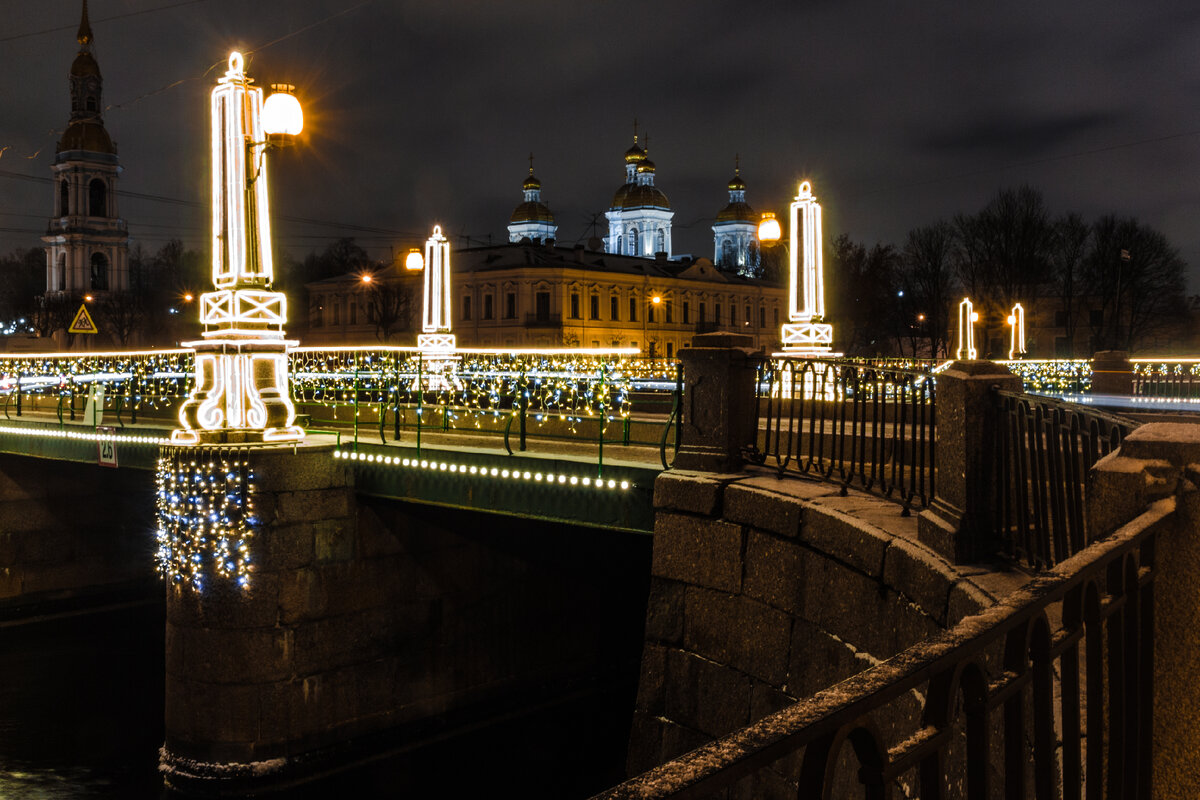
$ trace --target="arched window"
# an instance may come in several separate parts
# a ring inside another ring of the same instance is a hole
[[[66,253],[60,253],[58,257],[54,278],[54,284],[53,289],[59,291],[65,291],[66,287],[65,285],[66,265]]]
[[[90,264],[91,270],[91,289],[96,290],[107,290],[109,285],[109,263],[104,254],[97,252],[92,255]]]
[[[661,228],[657,231],[656,246],[656,252],[666,252],[665,239],[665,231]]]
[[[98,110],[97,103],[95,97],[89,96],[86,100],[86,111],[94,112]]]
[[[89,215],[95,217],[103,217],[107,216],[106,207],[106,198],[107,188],[104,182],[100,179],[93,179],[89,185]]]
[[[722,244],[721,266],[726,267],[734,266],[735,258],[735,247],[732,240],[725,238]]]
[[[638,229],[632,227],[629,232],[630,252],[631,255],[639,255],[638,247],[639,239]]]
[[[59,199],[59,216],[64,217],[69,215],[70,211],[70,207],[69,200],[70,200],[69,185],[67,179],[60,180]]]

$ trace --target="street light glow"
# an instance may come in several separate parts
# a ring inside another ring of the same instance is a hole
[[[271,88],[276,91],[265,101],[262,111],[262,123],[264,132],[269,136],[278,135],[297,136],[303,131],[303,113],[300,103],[293,93],[295,87],[289,84],[272,84]]]
[[[771,246],[777,243],[781,239],[782,233],[781,225],[773,212],[764,212],[758,227],[758,237],[761,243],[767,246]]]

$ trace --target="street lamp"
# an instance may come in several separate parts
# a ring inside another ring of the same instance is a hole
[[[409,271],[421,271],[424,267],[424,259],[419,249],[411,247],[405,261],[405,269]]]
[[[821,207],[813,194],[810,181],[803,181],[799,187],[798,194],[790,206],[790,247],[786,248],[789,264],[788,321],[781,326],[780,334],[785,351],[811,356],[832,355],[832,326],[822,320],[825,314],[823,276],[823,257]],[[759,239],[764,246],[771,247],[782,239],[782,228],[774,214],[768,212],[763,215],[759,225]]]
[[[179,411],[180,428],[171,434],[176,444],[293,442],[302,439],[305,432],[294,424],[295,415],[288,384],[288,350],[299,342],[285,339],[286,295],[272,290],[273,270],[265,153],[270,145],[281,144],[304,127],[299,105],[289,88],[278,101],[275,94],[264,107],[263,93],[244,72],[243,54],[231,52],[227,70],[211,93],[212,210],[213,216],[212,265],[213,290],[200,295],[200,320],[205,328],[201,340],[182,343],[196,353],[194,389]]]

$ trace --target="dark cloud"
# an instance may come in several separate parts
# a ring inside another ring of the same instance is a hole
[[[1085,113],[1054,117],[1036,118],[1014,114],[1003,114],[990,118],[969,120],[952,129],[926,133],[914,142],[917,148],[933,153],[953,156],[957,155],[984,156],[998,159],[1023,160],[1066,153],[1090,134],[1113,128],[1123,120],[1123,115],[1112,111]]]

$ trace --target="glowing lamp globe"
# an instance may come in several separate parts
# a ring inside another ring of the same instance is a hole
[[[424,259],[420,251],[415,248],[411,248],[407,256],[405,262],[405,270],[416,271],[422,270],[424,266]]]
[[[765,245],[769,246],[778,242],[782,236],[782,231],[781,226],[778,220],[772,212],[765,212],[762,216],[758,229],[758,239]]]
[[[287,84],[273,84],[272,87],[275,91],[264,103],[262,111],[262,123],[264,132],[269,136],[297,136],[303,131],[303,113],[300,103],[293,93],[294,86]]]

